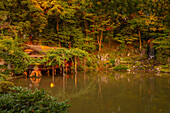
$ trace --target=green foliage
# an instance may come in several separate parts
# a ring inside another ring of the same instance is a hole
[[[158,49],[157,51],[156,58],[159,62],[163,64],[167,64],[168,62],[169,57],[170,53],[169,49]]]
[[[91,60],[90,55],[89,53],[83,50],[76,48],[69,49],[63,48],[59,48],[57,49],[53,49],[48,51],[46,57],[44,58],[46,62],[47,61],[48,61],[47,65],[57,65],[55,64],[61,65],[65,63],[63,62],[70,60],[70,59],[73,60],[72,58],[75,57],[77,57],[81,59],[86,58],[88,59],[86,60]]]
[[[18,87],[13,87],[13,91],[10,92],[6,94],[1,94],[0,97],[0,102],[1,102],[0,106],[0,110],[2,113],[11,112],[27,112],[31,113],[36,112],[47,112],[45,113],[49,112],[62,113],[66,113],[69,106],[69,105],[66,104],[67,101],[59,102],[58,103],[57,98],[52,97],[48,95],[48,93],[43,90],[38,90],[32,91],[26,88]]]
[[[169,0],[126,0],[105,0],[101,1],[93,0],[68,0],[70,1],[62,0],[4,0],[0,2],[0,34],[6,38],[10,36],[13,39],[15,39],[16,33],[19,39],[18,42],[32,43],[37,44],[63,47],[68,48],[78,48],[82,50],[89,51],[93,51],[97,50],[101,51],[103,43],[106,39],[113,39],[119,42],[123,45],[131,44],[136,45],[140,45],[140,50],[142,50],[142,47],[147,47],[148,44],[146,42],[152,38],[156,39],[152,42],[156,45],[158,59],[159,58],[163,59],[168,56],[169,44],[169,12],[168,14],[169,6]],[[24,68],[27,61],[22,59],[26,57],[22,53],[15,50],[15,55],[11,55],[8,59],[18,59],[20,54],[22,57],[17,62],[13,62],[14,65],[19,64],[19,63],[24,65],[18,68]],[[37,58],[35,62],[45,63],[49,58],[46,58],[41,61]],[[54,60],[56,56],[56,59],[62,59],[53,54],[49,57]],[[14,49],[9,49],[10,54]],[[62,60],[57,61],[60,65]],[[31,62],[34,62],[34,59],[31,59]],[[16,73],[18,69],[14,69]],[[164,57],[160,58],[162,54]],[[163,54],[162,51],[166,51]],[[13,31],[17,31],[14,33]]]
[[[167,65],[154,66],[154,69],[159,72],[169,73],[170,71],[170,64],[165,64]]]
[[[12,82],[8,81],[3,81],[1,82],[0,83],[0,93],[6,93],[10,91],[11,91],[11,87],[15,86],[14,85]]]
[[[161,66],[161,72],[169,73],[170,71],[170,64],[166,64],[166,65]]]
[[[110,60],[110,63],[113,65],[111,66],[115,66],[115,59],[111,59],[113,60]]]
[[[8,77],[6,75],[2,74],[0,74],[0,79],[1,81],[6,80],[7,80]]]
[[[156,51],[157,49],[156,59],[161,63],[165,64],[169,61],[168,60],[170,53],[169,51],[170,47],[170,42],[169,29],[160,27],[159,29],[161,30],[161,33],[157,33],[154,35],[158,37],[150,43],[153,43],[154,44]]]
[[[121,64],[119,65],[118,65],[112,68],[114,70],[124,70],[127,71],[125,70],[130,69],[126,66]]]
[[[6,39],[2,37],[0,41],[0,57],[3,58],[5,62],[12,65],[11,70],[12,71],[16,74],[21,74],[22,72],[26,70],[29,64],[28,55],[25,53],[23,51],[21,47],[18,47],[21,45],[19,44],[17,39],[13,40],[12,38],[8,39]]]
[[[6,63],[11,65],[12,66],[10,71],[12,71],[16,74],[20,74],[25,70],[26,70],[29,63],[27,57],[28,56],[27,54],[23,52],[22,48],[19,46],[22,46],[22,40],[18,38],[18,28],[17,30],[16,26],[10,25],[10,23],[5,21],[9,20],[7,19],[8,15],[9,14],[5,15],[6,13],[3,12],[3,16],[1,17],[0,18],[1,19],[3,19],[2,23],[0,23],[1,28],[0,37],[0,57],[3,58],[3,59]],[[1,27],[4,26],[6,27]]]
[[[8,77],[6,75],[0,74],[0,93],[6,93],[10,91],[11,91],[11,87],[15,86],[14,85],[12,82],[8,81],[7,80]]]
[[[96,55],[91,55],[89,60],[86,61],[86,65],[87,65],[89,70],[96,69],[99,67],[99,61],[96,57]]]

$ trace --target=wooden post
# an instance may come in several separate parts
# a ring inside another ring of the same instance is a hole
[[[62,67],[60,65],[60,74],[62,74]]]
[[[63,76],[64,74],[64,64],[62,69],[63,71]]]
[[[54,66],[52,66],[52,76],[56,75],[55,74],[54,70]]]
[[[77,60],[75,55],[74,59],[75,57],[75,73],[77,73]]]
[[[55,78],[53,74],[52,77],[52,83],[54,83]]]
[[[67,63],[66,61],[66,75],[68,71]]]
[[[49,69],[48,68],[47,74],[49,77],[50,73]]]
[[[54,68],[54,73],[56,76],[57,71],[56,73],[56,68]]]

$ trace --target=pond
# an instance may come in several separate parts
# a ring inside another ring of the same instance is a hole
[[[50,95],[58,97],[60,101],[61,100],[67,99],[71,105],[69,109],[69,113],[170,113],[170,74],[159,74],[155,73],[135,72],[131,73],[121,72],[102,72],[78,72],[78,74],[69,74],[64,76],[60,75],[50,76],[44,75],[40,78],[23,78],[13,79],[13,82],[18,86],[28,87],[32,89],[38,88],[39,89],[43,88],[50,93]]]

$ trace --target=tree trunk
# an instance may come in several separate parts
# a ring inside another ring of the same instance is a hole
[[[99,53],[101,50],[102,43],[103,35],[103,31],[101,31],[101,35],[98,42],[99,46]]]
[[[75,73],[77,73],[77,60],[75,55]]]
[[[101,50],[101,44],[99,42],[99,53]]]
[[[57,19],[57,23],[56,30],[57,28],[57,33],[58,39],[59,37],[59,19]],[[61,47],[61,43],[59,39],[59,42],[59,47]]]

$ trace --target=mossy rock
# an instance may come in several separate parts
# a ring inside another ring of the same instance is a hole
[[[170,70],[168,69],[162,69],[161,72],[170,73]]]
[[[3,80],[7,80],[8,78],[9,77],[4,74],[0,74],[0,79]]]
[[[137,61],[135,62],[135,66],[141,66],[141,62]]]
[[[119,65],[114,67],[111,69],[116,70],[125,70],[125,72],[128,68],[129,69],[126,65]]]
[[[154,68],[156,71],[168,73],[170,72],[170,65],[168,63],[167,65],[155,66]]]

